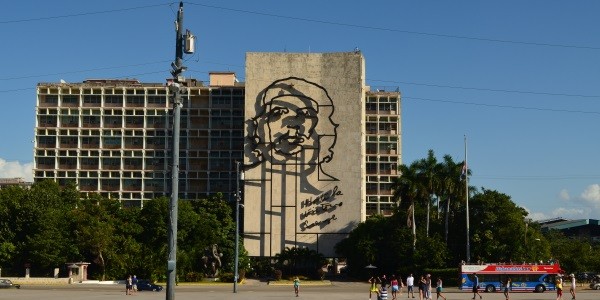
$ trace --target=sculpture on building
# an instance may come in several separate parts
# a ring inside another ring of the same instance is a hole
[[[257,96],[256,111],[256,116],[247,121],[248,127],[248,133],[245,153],[250,157],[250,164],[244,167],[247,169],[252,168],[262,163],[267,162],[271,164],[300,165],[306,167],[304,174],[319,172],[318,181],[337,181],[337,179],[325,171],[324,165],[330,162],[334,155],[334,149],[337,138],[337,124],[333,121],[334,107],[333,102],[326,89],[316,83],[297,77],[290,77],[274,81]]]

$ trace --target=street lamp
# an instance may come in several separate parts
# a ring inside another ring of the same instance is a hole
[[[236,191],[235,195],[236,199],[235,198],[236,205],[235,203],[236,209],[236,220],[235,243],[235,249],[234,272],[234,279],[233,292],[237,294],[237,284],[239,276],[238,272],[239,256],[239,209],[242,204],[241,201],[240,180],[244,180],[244,175],[243,171],[244,170],[240,171],[240,162],[236,160]]]

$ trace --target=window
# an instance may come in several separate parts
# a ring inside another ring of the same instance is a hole
[[[163,96],[148,96],[148,105],[154,105],[165,106],[166,104],[166,98]]]
[[[144,104],[144,96],[127,96],[126,100],[128,106],[143,106]]]
[[[62,100],[62,104],[65,105],[77,105],[78,103],[78,96],[74,95],[63,95]]]
[[[101,104],[101,96],[99,95],[84,95],[83,98],[83,104],[93,106],[91,105],[98,106]]]
[[[123,104],[123,97],[121,96],[116,95],[114,96],[107,96],[109,95],[105,96],[105,105],[122,106]]]

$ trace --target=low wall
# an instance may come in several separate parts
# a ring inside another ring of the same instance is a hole
[[[56,285],[79,284],[125,284],[124,280],[115,281],[111,281],[87,280],[82,282],[76,281],[69,281],[69,278],[62,278],[40,277],[31,277],[27,278],[23,277],[1,277],[3,278],[10,279],[14,284],[29,285]]]
[[[14,284],[29,285],[56,285],[69,284],[69,278],[59,278],[37,277],[31,277],[27,278],[23,277],[2,277],[5,278],[10,279]]]

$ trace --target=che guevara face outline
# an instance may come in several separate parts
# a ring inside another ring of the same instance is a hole
[[[266,115],[268,131],[269,141],[276,153],[284,155],[294,155],[299,153],[306,148],[315,148],[318,141],[318,137],[316,129],[318,122],[318,105],[312,100],[307,97],[300,95],[278,95],[265,104],[267,111]]]

